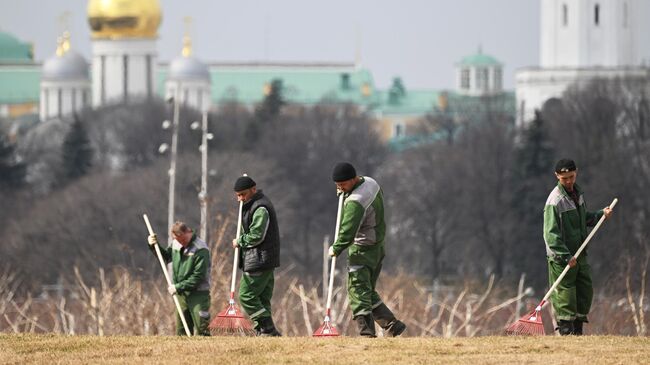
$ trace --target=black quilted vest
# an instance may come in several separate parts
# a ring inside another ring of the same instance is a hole
[[[249,229],[255,210],[260,207],[265,207],[269,214],[269,225],[264,240],[257,246],[242,249],[242,255],[239,266],[245,272],[252,272],[263,271],[279,267],[280,263],[279,257],[280,255],[280,241],[277,217],[272,203],[259,189],[254,196],[247,202],[243,205],[242,218],[242,228],[244,233],[248,233]]]

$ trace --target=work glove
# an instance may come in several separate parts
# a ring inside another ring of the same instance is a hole
[[[158,244],[158,242],[156,234],[152,234],[148,236],[148,241],[149,245],[153,246],[154,245]]]
[[[177,294],[177,290],[175,286],[173,285],[169,285],[171,286],[168,286],[167,290],[171,296],[172,295]]]
[[[336,254],[335,254],[333,246],[330,246],[328,250],[328,255],[331,257],[336,257]]]

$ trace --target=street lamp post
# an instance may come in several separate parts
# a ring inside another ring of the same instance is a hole
[[[200,205],[201,222],[200,223],[200,235],[206,242],[208,241],[207,234],[207,221],[208,199],[207,188],[208,166],[207,160],[208,158],[208,141],[212,139],[213,137],[212,133],[208,133],[208,113],[205,109],[202,114],[201,130],[202,134],[201,144],[199,148],[201,152],[201,188],[198,197]],[[199,128],[199,122],[193,122],[191,126],[193,130]]]
[[[173,112],[172,131],[171,154],[170,168],[168,172],[169,177],[168,216],[168,230],[172,227],[174,220],[175,194],[176,159],[177,157],[178,132],[179,126],[179,111],[180,107],[179,92],[180,85],[178,85],[173,96]],[[168,243],[171,248],[171,246],[173,239],[170,233],[168,236]]]
[[[198,195],[201,211],[200,234],[203,239],[207,242],[208,241],[207,232],[207,167],[208,147],[207,143],[208,139],[207,127],[208,123],[207,116],[207,111],[204,111],[202,117],[202,142],[200,147],[202,159],[201,186],[201,190]]]

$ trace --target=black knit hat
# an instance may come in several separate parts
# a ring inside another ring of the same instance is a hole
[[[234,191],[237,192],[245,190],[253,187],[257,185],[256,184],[255,181],[251,178],[247,176],[240,176],[236,181],[234,187]]]
[[[556,173],[560,173],[574,171],[577,169],[576,165],[574,161],[570,159],[561,159],[556,163],[555,170]]]
[[[355,168],[349,163],[345,162],[341,162],[336,164],[333,170],[332,175],[332,179],[336,182],[340,182],[349,180],[357,176]]]

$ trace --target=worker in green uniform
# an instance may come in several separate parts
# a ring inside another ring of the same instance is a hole
[[[172,263],[172,285],[167,288],[170,295],[177,294],[181,308],[189,328],[195,335],[210,336],[208,328],[210,320],[209,308],[210,304],[210,269],[211,265],[209,249],[205,242],[201,239],[183,222],[178,221],[173,224],[170,232],[173,238],[172,244],[165,248],[159,247],[165,262]],[[184,337],[185,333],[180,316],[176,313],[176,334]],[[157,236],[153,234],[148,237],[149,247],[155,255],[154,245],[158,244]]]
[[[337,256],[348,248],[348,274],[347,289],[354,320],[357,325],[360,335],[366,337],[376,337],[375,326],[375,320],[384,330],[384,335],[391,337],[398,336],[404,332],[406,325],[398,320],[382,300],[375,289],[385,255],[384,240],[386,229],[384,214],[383,194],[381,188],[375,180],[366,176],[358,176],[355,169],[350,163],[342,162],[335,165],[332,176],[338,190],[344,194],[345,199],[337,241],[329,249],[329,256]]]
[[[234,190],[238,201],[243,202],[242,213],[242,230],[241,235],[232,241],[233,247],[241,247],[239,266],[243,272],[239,292],[239,299],[244,310],[254,323],[255,330],[259,336],[282,336],[276,328],[272,319],[271,302],[274,286],[274,269],[280,266],[280,238],[277,218],[272,202],[263,194],[262,190],[257,190],[255,181],[246,175],[236,179]]]
[[[577,259],[574,255],[588,235],[587,226],[594,226],[604,213],[608,219],[611,214],[611,209],[607,207],[601,210],[594,212],[587,211],[582,189],[576,183],[576,179],[578,170],[574,161],[569,159],[561,159],[556,164],[555,173],[558,183],[547,198],[544,210],[543,234],[546,246],[549,277],[549,285],[553,284],[568,264],[570,269],[552,294],[551,300],[558,325],[557,329],[561,335],[583,335],[583,323],[587,322],[593,296],[591,272],[585,249]]]

